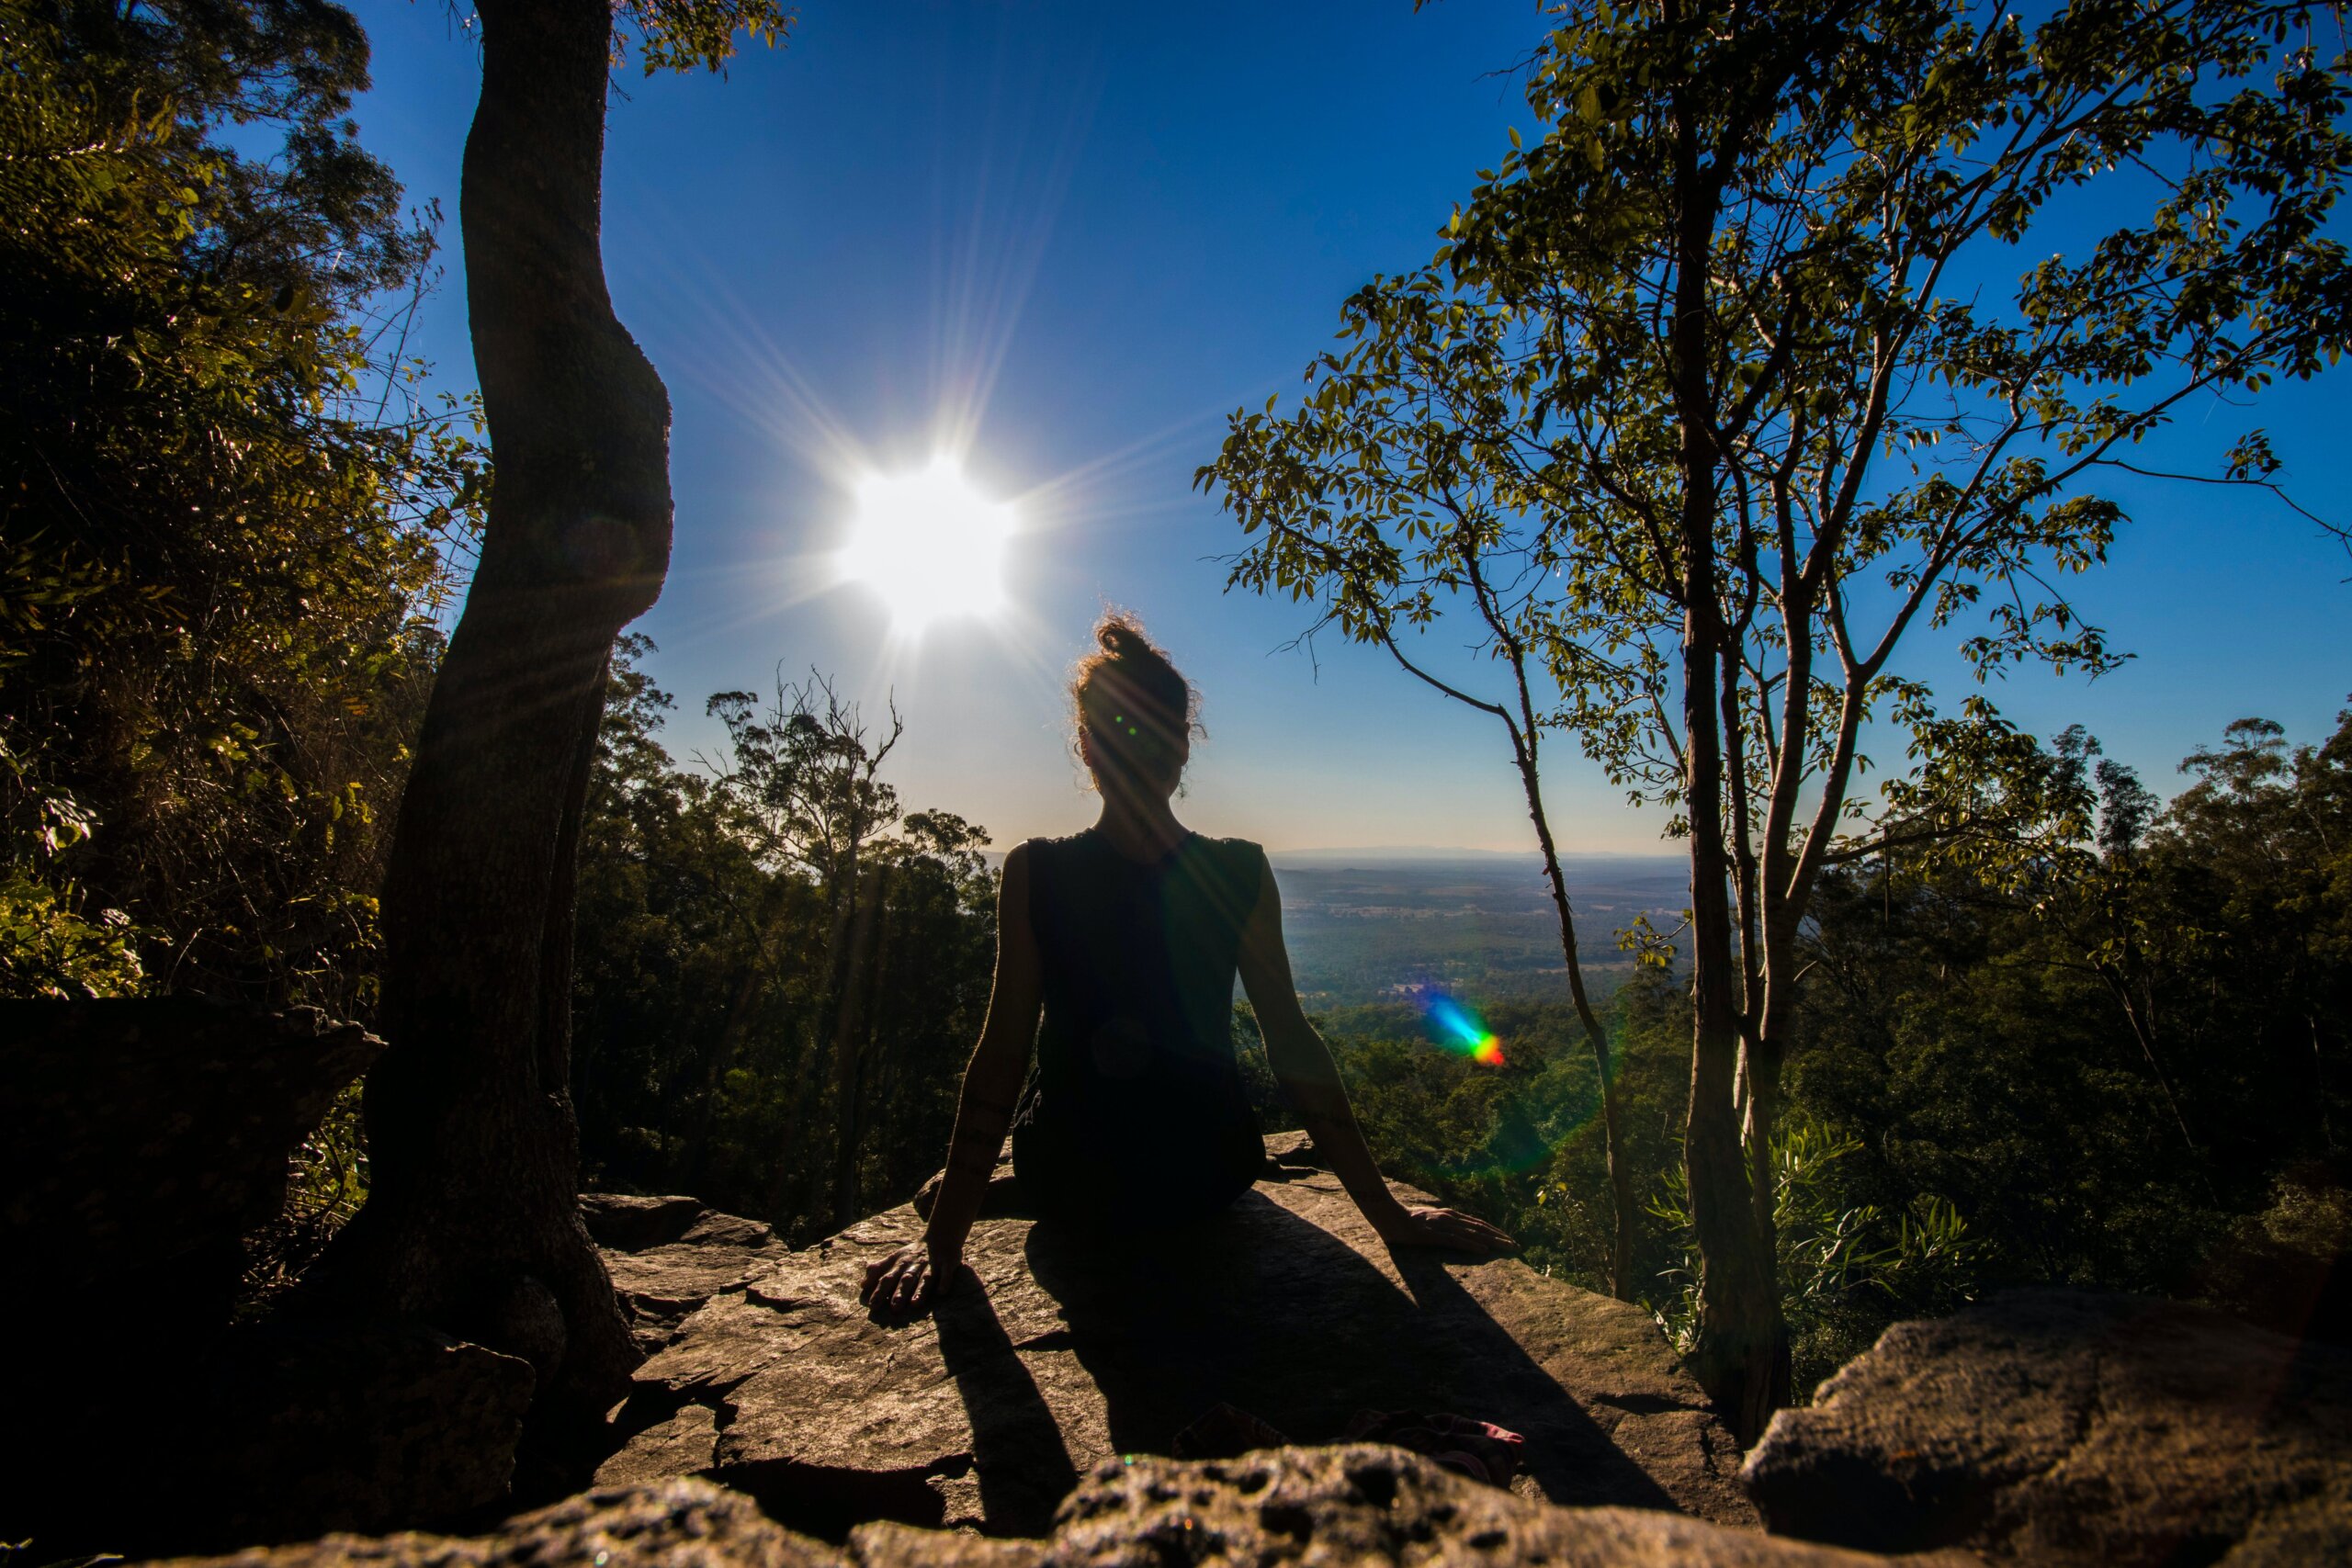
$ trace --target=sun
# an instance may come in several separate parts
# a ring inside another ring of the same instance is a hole
[[[850,538],[837,559],[842,581],[864,584],[883,599],[899,631],[919,631],[934,621],[957,616],[987,617],[1004,608],[1004,560],[1016,521],[1011,505],[985,498],[972,486],[953,457],[940,456],[921,470],[895,476],[872,475],[858,482]]]

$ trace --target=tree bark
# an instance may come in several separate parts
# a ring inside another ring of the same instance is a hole
[[[437,679],[398,818],[381,907],[385,945],[381,1026],[390,1046],[365,1091],[374,1185],[368,1202],[323,1261],[324,1292],[424,1319],[529,1359],[540,1374],[534,1416],[598,1414],[624,1393],[637,1353],[603,1265],[577,1215],[578,1139],[568,1087],[575,848],[614,637],[657,597],[669,560],[668,401],[660,379],[612,311],[599,247],[601,170],[612,17],[601,0],[481,0],[483,85],[464,156],[461,209],[470,329],[497,470],[478,570]]]
[[[1724,828],[1724,739],[1718,701],[1723,628],[1715,536],[1719,492],[1707,325],[1709,259],[1720,192],[1716,171],[1702,162],[1696,112],[1684,90],[1676,101],[1675,312],[1670,341],[1683,490],[1679,530],[1686,814],[1690,841],[1693,957],[1693,1052],[1684,1151],[1687,1189],[1701,1260],[1699,1326],[1692,1370],[1744,1444],[1753,1442],[1787,1393],[1786,1358],[1773,1256],[1760,1249],[1742,1138],[1737,1088],[1742,1043],[1741,961],[1736,956]]]
[[[875,925],[883,918],[881,907],[887,893],[887,873],[860,874],[854,880],[851,896],[853,909],[833,1033],[833,1058],[836,1086],[837,1135],[833,1196],[834,1228],[843,1229],[859,1220],[859,1145],[863,1131],[861,1115],[866,1053],[865,1006],[876,966],[871,960]]]
[[[1605,1162],[1610,1184],[1612,1219],[1610,1277],[1611,1294],[1618,1300],[1633,1300],[1632,1275],[1637,1211],[1629,1162],[1622,1156],[1620,1092],[1607,1032],[1589,999],[1582,974],[1572,906],[1539,787],[1540,780],[1532,753],[1522,745],[1519,753],[1520,770],[1544,863],[1574,1006],[1595,1065],[1603,1127]]]

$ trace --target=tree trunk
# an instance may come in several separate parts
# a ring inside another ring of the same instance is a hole
[[[1715,536],[1719,495],[1709,345],[1709,259],[1720,188],[1700,157],[1697,111],[1678,94],[1675,186],[1679,200],[1674,232],[1676,294],[1671,348],[1683,491],[1679,532],[1681,575],[1685,809],[1691,846],[1694,1040],[1684,1152],[1688,1195],[1701,1260],[1699,1330],[1691,1367],[1744,1445],[1754,1441],[1787,1393],[1786,1357],[1773,1255],[1759,1248],[1741,1134],[1737,1083],[1741,1062],[1744,970],[1736,953],[1725,839],[1725,750],[1718,668],[1724,636]]]
[[[1787,1359],[1772,1253],[1760,1246],[1736,1088],[1742,1045],[1736,988],[1739,978],[1721,834],[1721,756],[1709,721],[1713,694],[1713,656],[1705,653],[1685,659],[1689,809],[1691,827],[1694,1039],[1684,1155],[1690,1205],[1702,1262],[1699,1334],[1692,1356],[1693,1371],[1744,1444],[1752,1443],[1787,1394]],[[1751,1107],[1758,1085],[1750,1082]]]
[[[1623,1156],[1619,1088],[1607,1034],[1590,1001],[1582,973],[1571,902],[1542,798],[1533,759],[1522,746],[1519,757],[1521,773],[1544,860],[1573,1003],[1595,1065],[1600,1101],[1606,1167],[1610,1183],[1612,1217],[1610,1275],[1611,1294],[1620,1300],[1633,1300],[1632,1273],[1637,1216],[1630,1164]]]
[[[866,1034],[865,1026],[865,1002],[876,966],[871,960],[875,926],[883,917],[881,906],[888,893],[888,869],[860,878],[852,889],[853,912],[834,1031],[833,1054],[836,1078],[837,1137],[833,1195],[834,1228],[843,1229],[860,1219],[858,1161]]]
[[[578,1143],[568,1087],[573,862],[612,640],[660,592],[671,545],[666,395],[657,376],[611,311],[597,237],[611,12],[600,0],[481,0],[483,84],[463,164],[461,221],[477,366],[497,469],[479,568],[438,676],[397,821],[382,905],[385,948],[381,1026],[390,1044],[365,1092],[374,1183],[369,1201],[324,1260],[323,1292],[425,1320],[530,1359],[540,1374],[534,1416],[598,1414],[624,1393],[637,1354],[605,1269],[577,1215]]]

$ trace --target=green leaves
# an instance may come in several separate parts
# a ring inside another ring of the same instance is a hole
[[[100,830],[93,847],[33,873],[64,908],[119,907],[151,959],[168,954],[175,984],[355,1012],[368,1001],[377,858],[439,647],[434,616],[457,586],[489,482],[475,407],[420,396],[422,367],[395,350],[431,254],[430,215],[403,213],[396,182],[350,139],[349,96],[365,80],[366,41],[348,14],[331,6],[41,12],[0,0],[0,266],[10,279],[0,304],[0,740],[35,773],[40,795],[65,779]],[[282,133],[276,156],[247,158],[213,139],[221,121],[242,123],[241,147]]]
[[[1822,14],[1796,6],[1688,11],[1572,5],[1531,70],[1527,96],[1544,129],[1453,207],[1430,265],[1368,286],[1342,307],[1343,348],[1300,404],[1239,420],[1199,482],[1221,492],[1250,542],[1228,583],[1310,603],[1349,637],[1377,641],[1464,613],[1471,565],[1509,587],[1495,616],[1469,616],[1474,649],[1499,649],[1506,627],[1543,649],[1558,691],[1553,716],[1638,798],[1674,801],[1682,767],[1674,648],[1720,647],[1733,704],[1717,741],[1758,801],[1829,792],[1825,813],[1785,813],[1766,857],[1826,846],[1859,753],[1851,736],[1890,660],[1922,629],[1951,629],[1982,673],[2023,661],[2098,672],[2120,660],[2061,586],[2100,562],[2126,516],[2092,487],[2193,394],[2311,373],[2352,339],[2352,273],[2326,225],[2348,164],[2343,62],[2280,47],[2300,11],[2242,0],[2174,0],[2151,7],[2078,0],[2030,30],[2016,15],[1931,0],[1870,0]],[[1987,294],[2059,203],[2122,218]],[[2232,451],[2216,478],[2275,485],[2277,460],[2255,435]]]
[[[720,73],[735,51],[738,33],[773,48],[782,43],[797,16],[777,0],[628,0],[618,9],[638,30],[642,73],[649,76],[664,70],[683,71],[696,67]]]

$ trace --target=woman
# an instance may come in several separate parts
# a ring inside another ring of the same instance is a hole
[[[1008,853],[1000,886],[998,961],[986,1024],[965,1078],[947,1166],[922,1237],[868,1267],[861,1298],[897,1312],[913,1312],[953,1278],[1009,1125],[1023,1200],[1044,1219],[1137,1230],[1210,1216],[1250,1187],[1263,1165],[1262,1147],[1234,1056],[1229,1004],[1237,968],[1255,1010],[1273,1073],[1344,1188],[1387,1244],[1488,1249],[1514,1245],[1495,1226],[1446,1207],[1406,1208],[1376,1171],[1328,1050],[1299,1008],[1283,941],[1277,887],[1261,849],[1242,840],[1209,840],[1183,828],[1170,809],[1197,725],[1193,688],[1128,616],[1106,615],[1074,682],[1078,748],[1103,802],[1097,824],[1071,839],[1026,841]]]

